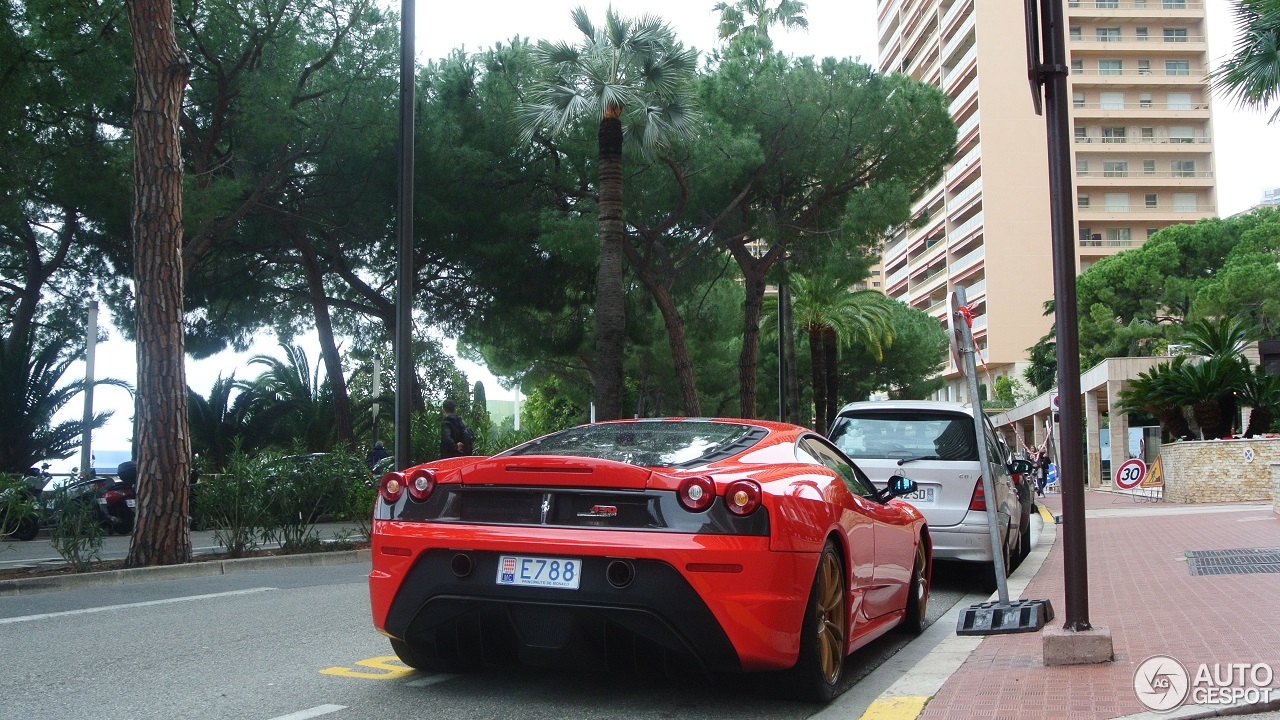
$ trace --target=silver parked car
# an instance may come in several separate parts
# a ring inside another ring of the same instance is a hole
[[[888,401],[884,402],[857,402],[846,405],[834,420],[827,435],[882,489],[895,474],[905,474],[917,483],[917,491],[902,498],[921,510],[929,526],[935,558],[983,563],[989,566],[989,585],[995,585],[994,565],[987,518],[988,508],[995,507],[1007,569],[1030,551],[1030,502],[1023,502],[1011,476],[1007,448],[984,417],[986,450],[994,469],[995,504],[985,497],[971,405],[931,401]]]

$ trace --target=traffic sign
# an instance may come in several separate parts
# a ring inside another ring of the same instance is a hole
[[[1056,391],[1051,393],[1050,398],[1050,408],[1052,412],[1060,412],[1060,406],[1059,395]]]
[[[1146,475],[1147,471],[1146,464],[1140,459],[1134,458],[1125,461],[1116,469],[1114,480],[1115,485],[1121,489],[1130,490],[1139,486]]]

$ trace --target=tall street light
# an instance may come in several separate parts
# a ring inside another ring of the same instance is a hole
[[[394,462],[397,470],[410,466],[411,397],[413,392],[414,370],[412,363],[412,307],[414,270],[413,251],[414,107],[414,22],[415,0],[401,0],[401,29],[399,147],[398,258],[396,309],[395,362],[396,366]]]

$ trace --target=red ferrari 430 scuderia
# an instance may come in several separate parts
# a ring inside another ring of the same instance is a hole
[[[370,590],[374,622],[406,664],[422,669],[459,673],[502,662],[601,668],[664,668],[692,666],[708,672],[785,671],[785,687],[806,700],[826,700],[837,694],[844,656],[897,625],[918,633],[923,627],[932,563],[927,527],[920,512],[895,496],[912,492],[915,483],[898,477],[882,492],[832,443],[805,428],[766,421],[726,419],[663,419],[596,423],[554,433],[490,457],[454,457],[383,476],[375,509]]]

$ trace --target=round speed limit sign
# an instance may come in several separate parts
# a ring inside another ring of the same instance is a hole
[[[1146,476],[1147,468],[1145,463],[1140,459],[1128,459],[1118,467],[1115,474],[1114,482],[1117,487],[1127,490],[1137,488]]]

